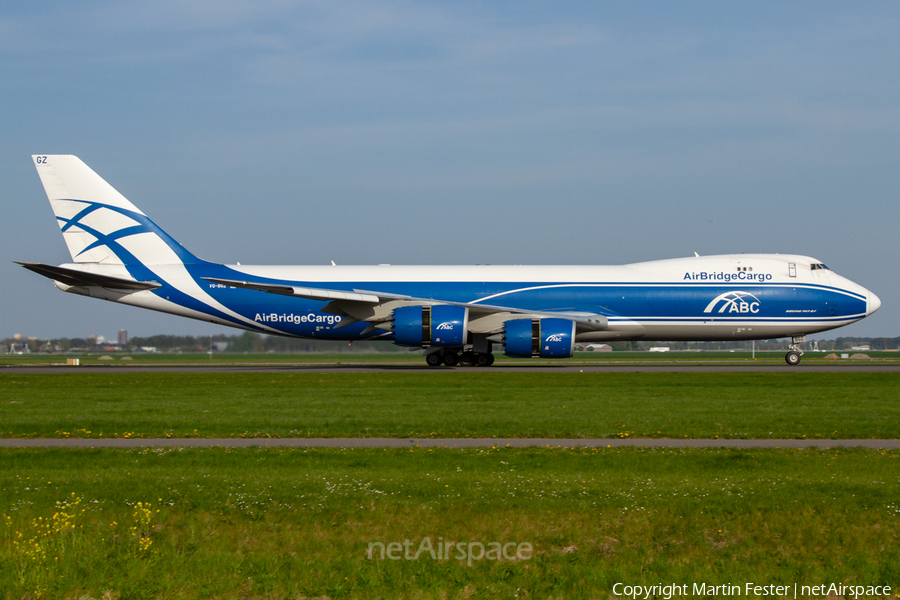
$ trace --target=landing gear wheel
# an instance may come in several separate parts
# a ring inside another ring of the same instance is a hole
[[[451,367],[456,366],[459,362],[459,355],[456,353],[448,353],[443,356],[443,361],[445,365]]]
[[[792,336],[791,342],[788,347],[788,351],[785,357],[786,363],[791,366],[795,366],[800,363],[802,355],[804,354],[800,344],[805,341],[805,336],[801,335]]]
[[[463,352],[460,356],[460,364],[464,366],[471,366],[475,364],[475,353],[470,350]]]
[[[799,364],[801,360],[801,356],[798,352],[794,351],[789,351],[785,356],[785,360],[787,364],[791,366],[795,366]]]
[[[433,367],[440,366],[444,361],[440,353],[435,352],[430,354],[426,355],[426,362],[429,366]]]
[[[478,353],[475,357],[475,364],[480,367],[484,367],[489,366],[493,363],[493,355],[490,353]]]

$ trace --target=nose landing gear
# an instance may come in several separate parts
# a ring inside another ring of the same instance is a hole
[[[785,358],[786,363],[791,366],[795,366],[800,363],[803,352],[799,345],[800,343],[805,342],[805,336],[792,336],[792,342],[789,346],[789,351],[786,353]]]
[[[798,352],[793,350],[788,352],[785,356],[785,360],[787,364],[791,366],[795,366],[799,364],[801,360],[801,354]]]

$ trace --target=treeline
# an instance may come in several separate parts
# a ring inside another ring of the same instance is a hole
[[[900,337],[890,338],[881,337],[875,338],[853,337],[840,337],[834,340],[836,350],[848,349],[854,346],[869,345],[872,350],[897,350],[900,346]],[[819,343],[821,348],[822,342]]]
[[[82,338],[61,338],[44,340],[36,338],[19,339],[9,338],[0,341],[0,353],[57,353],[106,351],[111,352],[181,352],[185,353],[204,352],[260,353],[273,352],[298,353],[329,352],[402,352],[406,350],[391,343],[356,341],[351,344],[346,341],[312,340],[263,335],[249,332],[236,335],[191,336],[161,335],[129,338],[124,348],[112,340],[98,341],[96,337]]]
[[[647,351],[651,348],[658,347],[666,347],[673,351],[713,351],[750,350],[753,346],[753,342],[748,340],[703,342],[671,341],[640,341],[608,342],[614,351]],[[778,340],[756,340],[755,345],[756,351],[775,351],[784,350],[787,344],[786,338]],[[819,346],[821,350],[824,344],[820,341]],[[824,342],[826,346],[831,342]]]
[[[108,351],[141,352],[208,352],[253,353],[280,352],[286,353],[343,352],[405,352],[405,349],[388,342],[355,342],[299,339],[264,335],[248,332],[236,335],[190,336],[160,335],[130,338],[124,348],[110,341],[97,342],[97,338],[63,338],[44,340],[33,338],[24,339],[8,338],[0,341],[0,352],[54,353]],[[631,341],[609,343],[615,351],[645,351],[657,346],[669,347],[673,351],[683,350],[708,351],[750,350],[751,341],[691,342],[663,342]],[[818,340],[818,349],[824,351],[848,350],[855,346],[868,345],[872,351],[897,350],[900,346],[900,338],[839,337],[834,340]],[[757,340],[755,346],[757,351],[780,351],[786,347],[786,340]]]
[[[161,335],[130,338],[127,345],[128,349],[153,348],[162,352],[196,352],[221,351],[239,353],[264,352],[379,352],[404,351],[392,344],[383,342],[355,342],[302,339],[263,335],[251,332],[245,332],[235,336],[218,335],[202,337]]]
[[[738,341],[690,342],[649,342],[645,341],[613,342],[608,344],[616,351],[635,351],[648,350],[652,347],[663,346],[667,347],[674,351],[683,350],[708,351],[747,350],[751,349],[753,342],[742,340]],[[822,351],[833,351],[848,350],[856,346],[869,345],[872,351],[897,350],[900,346],[900,337],[891,338],[841,337],[834,340],[817,340],[818,348]],[[756,340],[755,345],[756,351],[776,351],[783,350],[788,342],[787,338],[768,340]],[[813,343],[811,339],[804,347]]]

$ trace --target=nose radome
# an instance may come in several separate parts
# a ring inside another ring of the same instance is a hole
[[[881,306],[881,302],[879,298],[873,292],[867,292],[867,315],[870,315],[877,311]]]

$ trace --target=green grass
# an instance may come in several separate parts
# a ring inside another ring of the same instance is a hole
[[[254,598],[592,598],[609,596],[613,584],[785,582],[816,585],[824,581],[891,585],[900,580],[900,452],[865,450],[484,449],[480,450],[174,449],[0,449],[0,598]],[[407,436],[900,437],[897,373],[504,373],[446,370],[426,373],[328,374],[313,373],[141,374],[0,374],[0,436],[219,436]],[[468,543],[530,543],[535,550],[530,560],[433,560],[367,560],[368,544],[411,541],[414,549],[425,539]]]
[[[154,449],[150,450],[1,450],[0,461],[0,598],[16,599],[42,593],[43,597],[182,598],[289,598],[326,595],[332,598],[557,598],[607,597],[616,581],[633,584],[757,582],[815,584],[830,582],[895,585],[900,579],[900,460],[900,451],[806,450],[523,449],[445,450]],[[368,560],[368,544],[412,541],[416,548],[425,537],[469,543],[528,542],[535,548],[531,560],[485,561],[434,560],[424,554],[417,560]],[[73,528],[41,535],[43,521],[62,511]],[[61,511],[55,502],[79,503]]]
[[[218,437],[241,436],[305,437],[567,437],[900,438],[900,373],[504,373],[456,370],[421,373],[329,374],[314,373],[134,374],[71,373],[50,375],[0,374],[0,437]]]

